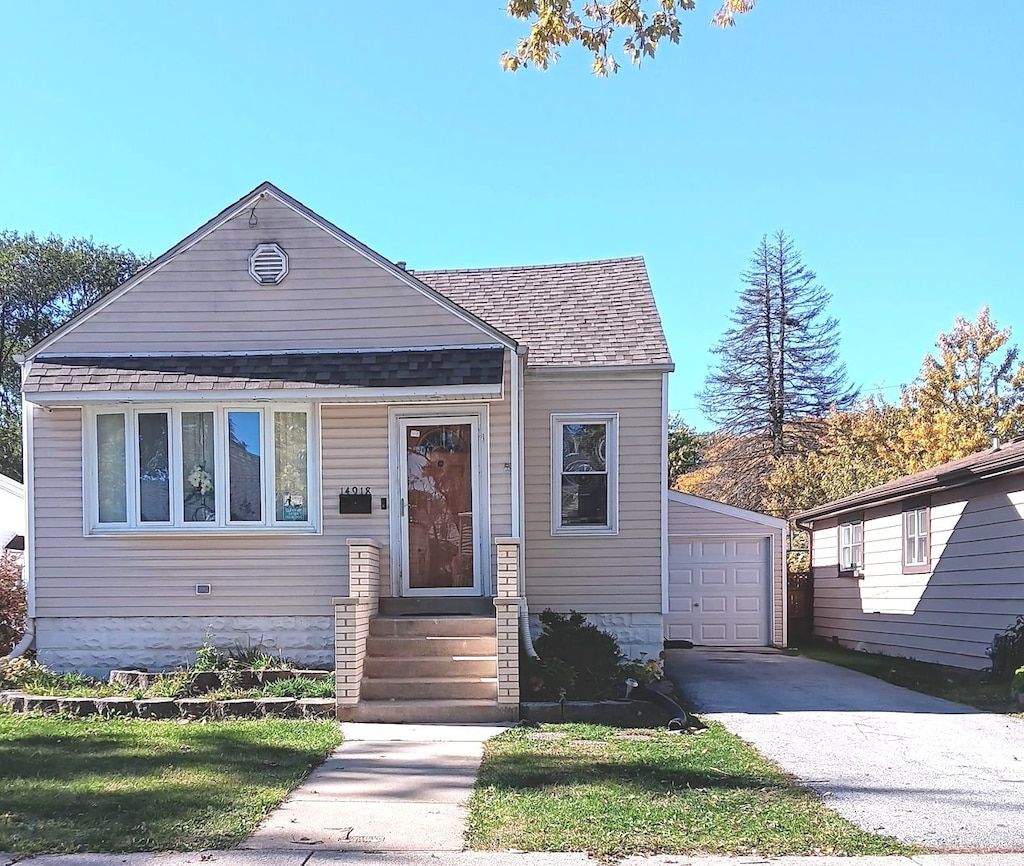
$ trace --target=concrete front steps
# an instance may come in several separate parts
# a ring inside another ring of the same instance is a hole
[[[467,616],[405,616],[371,618],[359,705],[342,710],[351,721],[393,723],[477,723],[515,720],[518,707],[497,704],[496,622],[493,617]]]

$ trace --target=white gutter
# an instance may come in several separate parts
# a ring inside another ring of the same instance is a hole
[[[526,363],[527,351],[525,347],[521,347],[511,355],[511,389],[512,404],[511,408],[512,446],[511,454],[512,486],[512,534],[520,540],[519,557],[518,592],[520,599],[520,631],[523,650],[532,658],[538,658],[532,639],[530,628],[525,576],[525,538],[523,512],[524,486],[523,470],[524,464],[524,368]]]

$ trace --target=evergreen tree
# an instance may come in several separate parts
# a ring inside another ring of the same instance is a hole
[[[817,282],[816,274],[805,266],[791,239],[781,230],[770,239],[765,235],[742,276],[744,285],[728,329],[714,351],[718,359],[717,368],[710,372],[700,398],[703,411],[715,422],[720,433],[745,440],[748,459],[778,458],[813,446],[817,420],[833,408],[848,409],[856,399],[856,390],[847,383],[845,367],[838,361],[838,322],[825,313],[831,294]]]

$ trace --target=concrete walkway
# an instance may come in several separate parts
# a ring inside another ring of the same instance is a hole
[[[964,851],[1024,851],[1024,722],[1011,717],[992,714],[906,690],[846,669],[782,653],[698,650],[673,650],[667,653],[666,672],[700,713],[718,721],[826,798],[826,804],[864,829],[933,848]]]
[[[606,862],[593,859],[582,853],[462,852],[398,852],[386,854],[349,851],[293,850],[238,850],[167,854],[146,853],[46,855],[16,858],[0,854],[0,866],[12,866],[14,862],[29,863],[33,866],[384,866],[530,866],[609,866]],[[943,854],[906,857],[786,857],[770,858],[753,856],[731,857],[677,855],[627,858],[620,862],[621,866],[778,866],[1024,866],[1024,854]]]
[[[502,726],[372,724],[344,723],[344,743],[294,791],[240,847],[250,850],[306,849],[367,852],[462,851],[468,803],[481,760],[484,741],[506,729]]]

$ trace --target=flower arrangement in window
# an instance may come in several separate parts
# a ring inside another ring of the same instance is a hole
[[[214,482],[211,474],[206,467],[205,463],[200,462],[196,464],[186,479],[188,484],[192,489],[185,501],[186,510],[191,509],[186,518],[193,522],[213,521],[215,517],[215,511],[208,498],[214,493]]]

